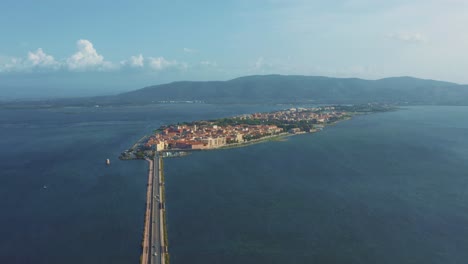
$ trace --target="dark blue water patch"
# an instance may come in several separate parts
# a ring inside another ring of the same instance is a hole
[[[0,195],[0,206],[4,212],[9,212],[1,221],[5,229],[2,233],[2,256],[11,263],[60,263],[66,258],[68,263],[89,263],[93,261],[101,262],[128,263],[138,258],[141,235],[141,220],[144,210],[145,197],[142,191],[146,185],[146,170],[142,163],[129,162],[125,163],[117,160],[119,151],[114,143],[125,139],[130,133],[119,126],[119,134],[92,128],[88,130],[68,130],[63,128],[49,129],[39,129],[24,133],[32,137],[23,145],[15,141],[9,153],[2,152],[3,160],[10,158],[8,163],[2,165],[2,191]],[[106,157],[112,157],[112,167],[105,167],[104,162]],[[27,253],[23,252],[21,245],[27,246]],[[19,131],[15,136],[22,137],[23,131]]]
[[[149,133],[162,124],[228,116],[251,112],[275,110],[281,106],[203,105],[155,105],[135,107],[42,109],[18,110],[0,109],[0,209],[2,213],[0,219],[0,263],[137,263],[141,252],[141,244],[146,196],[147,164],[143,161],[118,161],[119,154],[144,135]],[[103,164],[108,157],[111,161],[111,167]]]
[[[463,263],[468,257],[468,161],[468,107],[418,107],[395,112],[361,116],[326,129],[319,133],[291,137],[285,142],[269,142],[242,148],[198,153],[179,159],[170,159],[165,161],[170,250],[172,263],[412,263]]]

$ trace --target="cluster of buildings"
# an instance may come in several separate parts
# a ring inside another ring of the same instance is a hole
[[[312,122],[310,124],[325,123],[332,119],[340,117],[345,113],[335,112],[333,107],[327,108],[295,108],[283,111],[267,113],[258,113],[230,118],[222,125],[217,122],[202,121],[181,125],[171,125],[160,128],[157,133],[149,137],[145,144],[145,148],[159,151],[171,149],[177,149],[198,150],[219,148],[231,144],[237,144],[252,140],[275,135],[285,132],[298,133],[302,129],[295,127],[288,130],[290,131],[283,131],[282,124],[290,125],[303,121]]]
[[[268,113],[258,113],[236,117],[242,119],[255,119],[269,121],[276,120],[288,123],[289,122],[293,122],[308,121],[312,123],[326,123],[331,120],[340,118],[347,113],[341,112],[337,112],[333,106],[327,106],[329,107],[305,108],[293,108],[286,110]]]
[[[157,151],[168,149],[210,149],[217,148],[236,143],[242,143],[252,138],[259,138],[279,134],[284,130],[274,125],[233,125],[223,126],[215,125],[214,122],[197,122],[199,123],[188,125],[173,125],[162,128],[162,131],[151,136],[146,142],[145,147],[152,148]]]

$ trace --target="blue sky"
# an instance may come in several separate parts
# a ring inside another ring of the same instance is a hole
[[[265,0],[181,1],[177,0],[127,1],[63,1],[1,0],[0,8],[0,98],[86,95],[116,93],[149,85],[181,80],[225,80],[245,75],[278,73],[285,74],[323,75],[337,77],[357,77],[369,79],[406,75],[464,83],[468,83],[468,51],[468,30],[468,1],[460,0],[336,0],[332,1],[296,0]]]

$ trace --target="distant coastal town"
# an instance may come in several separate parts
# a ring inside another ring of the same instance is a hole
[[[279,111],[264,113],[245,114],[227,118],[189,122],[168,125],[164,125],[155,130],[153,134],[145,136],[136,142],[132,147],[121,154],[120,159],[126,160],[141,159],[147,160],[149,164],[146,206],[141,258],[139,263],[169,263],[168,241],[166,213],[165,208],[164,168],[163,158],[184,156],[191,151],[199,151],[242,146],[280,137],[299,134],[316,132],[321,130],[326,126],[351,117],[358,114],[389,111],[395,108],[391,106],[379,104],[367,104],[365,105],[356,105],[320,106],[309,108],[295,107]]]
[[[216,149],[243,145],[271,138],[304,133],[311,133],[319,131],[327,125],[342,120],[348,119],[357,114],[391,110],[390,106],[378,104],[367,104],[356,106],[325,106],[309,108],[296,107],[284,110],[265,113],[246,114],[232,117],[205,121],[198,121],[161,126],[151,135],[143,137],[130,149],[122,153],[121,159],[141,159],[150,156],[155,152],[173,152]]]

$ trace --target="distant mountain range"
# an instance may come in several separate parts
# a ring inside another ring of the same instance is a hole
[[[336,78],[308,76],[260,75],[258,76],[248,76],[225,81],[184,81],[146,87],[141,89],[112,96],[107,96],[57,100],[52,100],[47,103],[58,104],[89,105],[94,104],[106,105],[111,104],[144,104],[168,101],[201,101],[209,103],[297,103],[301,102],[322,103],[365,103],[372,102],[422,104],[468,105],[468,85],[461,85],[454,83],[440,81],[420,79],[409,77],[395,77],[376,80],[367,80],[355,78]]]

